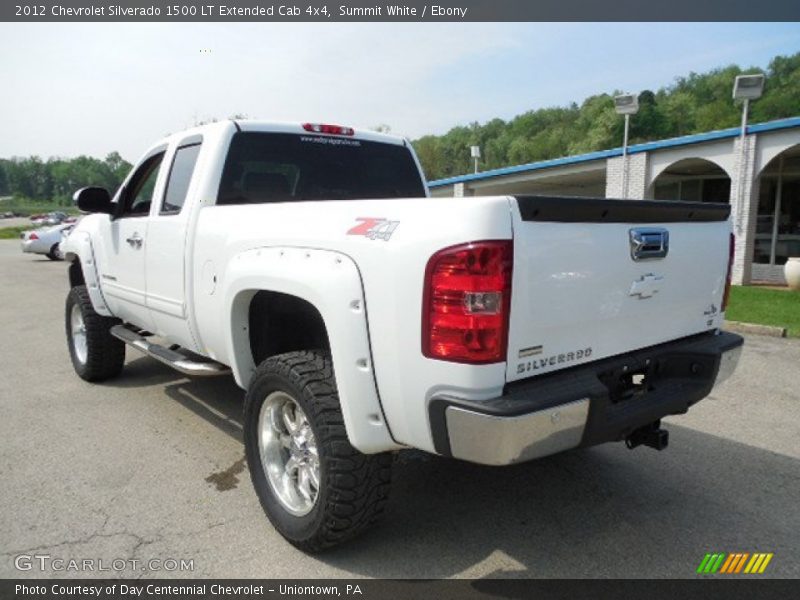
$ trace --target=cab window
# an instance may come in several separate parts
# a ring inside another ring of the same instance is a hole
[[[169,175],[169,179],[159,214],[178,214],[186,201],[186,197],[200,150],[200,144],[193,144],[179,147],[176,152]]]
[[[149,214],[156,182],[164,156],[164,152],[160,152],[146,160],[136,171],[126,186],[122,200],[122,217],[129,217],[144,216]]]

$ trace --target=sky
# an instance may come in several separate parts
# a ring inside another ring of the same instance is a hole
[[[537,23],[191,24],[187,23],[123,24],[2,23],[0,31],[0,157],[37,155],[44,157],[104,156],[115,150],[132,163],[156,140],[200,121],[240,114],[264,120],[335,123],[366,128],[387,124],[395,134],[411,137],[444,133],[453,126],[500,117],[506,119],[529,110],[578,102],[591,95],[617,90],[633,92],[670,85],[675,77],[731,64],[766,67],[772,57],[800,52],[800,23],[641,23],[637,24]]]

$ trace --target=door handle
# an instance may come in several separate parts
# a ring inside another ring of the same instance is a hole
[[[132,248],[137,249],[141,248],[143,243],[143,238],[137,233],[135,233],[130,237],[125,240],[130,244]]]

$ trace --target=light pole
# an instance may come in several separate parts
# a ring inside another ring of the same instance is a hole
[[[740,165],[738,173],[739,178],[736,202],[736,232],[739,237],[743,232],[742,220],[744,197],[744,190],[746,179],[746,172],[747,152],[746,143],[747,125],[750,101],[760,98],[764,90],[765,77],[762,73],[751,75],[740,75],[735,78],[733,93],[733,100],[743,100],[743,105],[740,135]]]
[[[478,163],[481,156],[480,147],[476,145],[472,145],[474,146],[470,146],[471,156],[474,160],[474,173],[477,174],[478,172]]]
[[[636,114],[639,108],[638,100],[638,96],[633,94],[624,94],[614,97],[615,111],[619,114],[624,115],[623,161],[622,194],[623,199],[628,197],[628,146],[629,132],[630,116]]]

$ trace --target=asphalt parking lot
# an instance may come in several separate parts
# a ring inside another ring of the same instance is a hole
[[[15,557],[22,554],[68,559],[191,559],[193,572],[121,572],[123,576],[440,578],[445,577],[691,577],[706,552],[774,552],[774,557],[763,577],[800,577],[800,341],[749,336],[737,374],[685,416],[669,418],[670,447],[661,453],[644,448],[628,451],[622,443],[575,451],[510,468],[480,467],[411,452],[398,455],[389,512],[381,525],[350,545],[319,556],[305,556],[286,543],[269,525],[253,492],[243,460],[240,413],[242,393],[230,379],[191,380],[129,349],[124,376],[105,385],[89,385],[73,375],[63,335],[63,304],[67,290],[66,265],[20,252],[17,241],[0,242],[0,365],[0,481],[0,577],[88,576],[93,573],[16,570]]]

